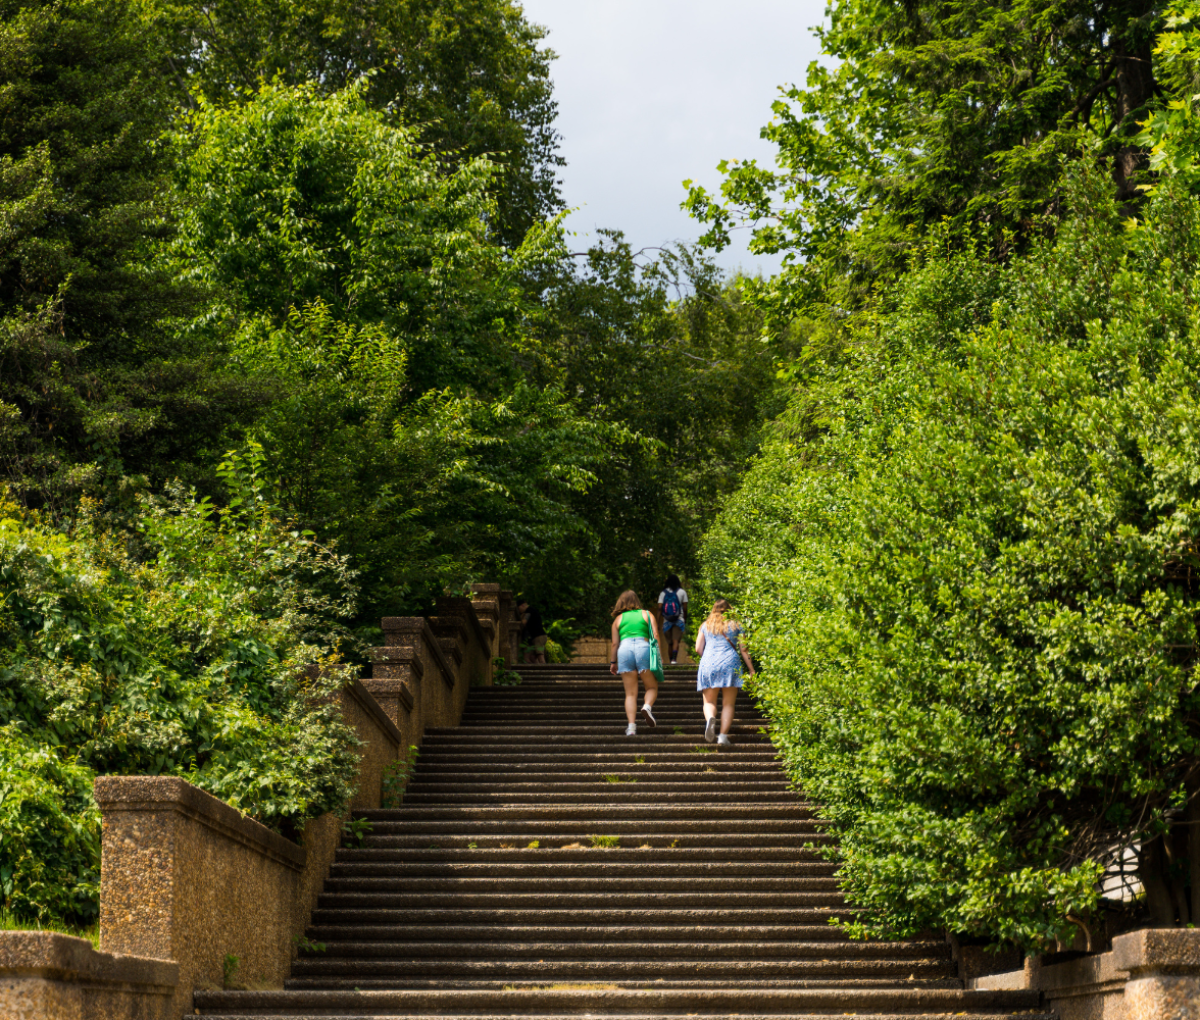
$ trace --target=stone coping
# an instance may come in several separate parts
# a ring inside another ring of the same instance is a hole
[[[181,778],[172,776],[99,776],[94,783],[94,797],[104,813],[127,811],[152,811],[175,812],[199,823],[230,840],[243,844],[257,853],[296,871],[303,871],[307,857],[305,849]]]
[[[355,679],[344,689],[360,708],[371,717],[373,721],[399,749],[404,741],[403,734],[360,680]],[[403,689],[401,700],[407,699],[406,707],[411,709],[413,700],[407,686],[401,681]]]
[[[386,633],[407,633],[421,637],[430,656],[441,671],[443,680],[450,689],[455,686],[455,675],[426,617],[384,617],[381,622],[381,629]],[[397,647],[389,640],[384,647]]]
[[[369,693],[376,696],[396,697],[406,710],[411,713],[415,704],[415,699],[408,684],[403,680],[391,678],[380,678],[364,680],[364,685]]]
[[[1129,972],[1131,979],[1150,972],[1200,975],[1200,929],[1145,929],[1118,936],[1113,940],[1112,961],[1115,969]]]
[[[478,642],[490,658],[490,641],[484,630],[479,617],[471,600],[465,597],[442,597],[437,600],[436,616],[441,617],[451,617],[465,620],[469,628],[473,631]]]
[[[177,962],[96,951],[87,939],[46,931],[0,931],[0,975],[3,979],[28,978],[75,982],[88,985],[131,985],[150,986],[170,995],[179,981],[179,966]]]

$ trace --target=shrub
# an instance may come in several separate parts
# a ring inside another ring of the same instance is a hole
[[[187,493],[140,501],[133,533],[111,525],[99,504],[84,503],[74,528],[62,533],[10,503],[0,502],[0,769],[5,786],[0,802],[0,879],[8,907],[32,917],[86,918],[95,911],[99,818],[89,790],[94,774],[177,774],[279,831],[295,836],[305,820],[345,806],[356,770],[357,741],[331,696],[351,673],[339,659],[345,638],[339,621],[354,608],[353,576],[339,556],[279,518],[263,497],[256,451],[230,459],[223,469],[235,495],[230,506],[220,509]]]
[[[933,246],[901,287],[895,308],[846,328],[844,361],[812,373],[746,484],[708,539],[708,585],[736,597],[767,668],[758,685],[792,776],[824,807],[840,838],[840,874],[853,902],[869,910],[858,933],[905,936],[929,926],[1039,949],[1091,927],[1104,873],[1119,873],[1119,848],[1139,845],[1149,908],[1159,923],[1196,923],[1200,896],[1169,863],[1200,852],[1198,827],[1174,824],[1199,787],[1194,663],[1200,571],[1200,326],[1193,297],[1200,279],[1200,203],[1164,185],[1136,230],[1122,227],[1099,173],[1078,173],[1069,185],[1074,217],[1055,238],[1004,269]]]

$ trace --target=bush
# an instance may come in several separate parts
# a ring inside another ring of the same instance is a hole
[[[1039,950],[1092,925],[1104,874],[1119,872],[1119,848],[1139,845],[1149,908],[1159,923],[1195,923],[1176,860],[1200,852],[1200,831],[1177,823],[1196,790],[1200,745],[1193,669],[1200,574],[1200,326],[1193,301],[1200,279],[1200,202],[1165,185],[1135,231],[1122,227],[1100,173],[1077,172],[1069,187],[1074,214],[1055,239],[1004,269],[933,244],[896,294],[896,306],[846,327],[843,362],[813,372],[741,491],[708,538],[706,584],[737,598],[767,668],[758,685],[792,776],[826,809],[840,839],[841,877],[854,903],[869,910],[857,933],[900,937],[933,927]]]
[[[11,504],[0,503],[0,774],[6,787],[0,805],[9,821],[0,826],[0,878],[8,908],[35,917],[83,918],[95,911],[99,818],[89,790],[94,774],[176,774],[278,830],[294,836],[305,820],[345,806],[352,792],[357,741],[331,696],[351,673],[340,659],[345,637],[339,622],[354,610],[353,576],[339,556],[279,518],[264,498],[256,451],[230,459],[223,470],[235,496],[226,509],[177,491],[168,499],[141,499],[132,532],[113,526],[98,504],[84,503],[76,525],[64,534]],[[314,661],[325,667],[312,677],[305,667]]]
[[[34,743],[11,724],[0,728],[0,893],[8,910],[32,921],[58,920],[87,925],[97,919],[100,866],[100,815],[92,796],[93,771],[75,761],[61,757],[54,749]]]

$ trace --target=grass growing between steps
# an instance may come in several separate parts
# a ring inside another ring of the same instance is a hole
[[[624,778],[615,774],[613,775],[605,775],[604,780],[608,783],[612,784],[627,783],[637,783],[637,778]]]
[[[620,837],[613,835],[589,835],[593,848],[614,848],[619,847]]]
[[[22,919],[17,917],[7,910],[0,909],[0,931],[38,931],[55,932],[86,939],[91,942],[94,948],[99,949],[100,934],[98,921],[94,924],[85,928],[74,927],[60,922],[50,922],[42,923]]]

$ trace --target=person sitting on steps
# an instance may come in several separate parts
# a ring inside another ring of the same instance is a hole
[[[677,662],[679,648],[686,631],[686,612],[688,597],[677,575],[672,573],[667,578],[658,599],[662,614],[662,630],[669,643],[669,662],[674,666]]]
[[[756,672],[753,663],[740,638],[744,631],[731,614],[731,605],[726,599],[718,599],[714,604],[711,612],[698,633],[696,647],[700,660],[697,672],[697,690],[702,693],[704,717],[706,721],[705,738],[707,743],[730,744],[728,733],[734,718],[734,706],[737,692],[743,685],[742,661],[751,676]],[[717,735],[717,690],[723,690],[720,731]]]
[[[635,592],[628,590],[620,595],[612,611],[613,619],[611,634],[612,656],[610,660],[610,671],[622,678],[625,691],[625,709],[628,722],[626,736],[636,735],[638,679],[645,685],[645,700],[641,711],[650,727],[657,726],[652,710],[658,691],[657,681],[650,669],[650,639],[652,635],[662,644],[657,620],[643,608]]]

